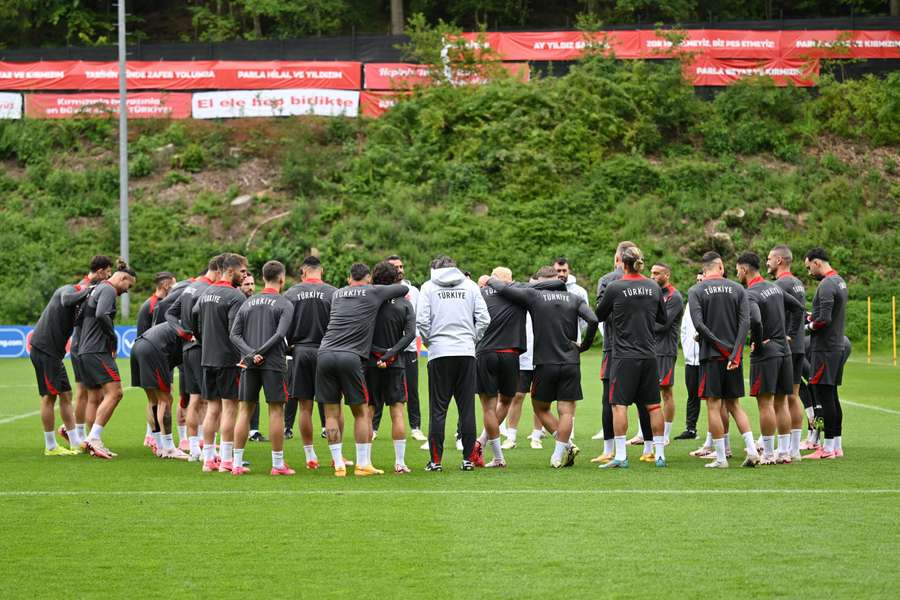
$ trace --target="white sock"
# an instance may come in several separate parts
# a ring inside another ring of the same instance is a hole
[[[726,433],[723,439],[724,439],[724,443],[726,451],[726,453],[730,452],[731,448],[730,443],[730,438],[727,433]]]
[[[649,439],[651,440],[645,440],[643,443],[643,454],[651,454],[653,451],[653,439]]]
[[[814,429],[813,431],[812,429],[811,443],[819,443],[820,433],[818,429]]]
[[[790,452],[791,456],[797,456],[800,451],[800,446],[802,434],[802,429],[792,429],[790,435]]]
[[[45,430],[44,434],[45,442],[45,449],[49,451],[56,449],[58,445],[55,436],[55,432],[51,431],[47,432]]]
[[[506,431],[506,435],[507,439],[512,441],[515,442],[517,438],[517,429],[515,428],[507,428]]]
[[[173,434],[169,433],[162,436],[162,446],[164,450],[173,450],[174,448]]]
[[[235,448],[233,451],[233,463],[234,467],[243,467],[243,461],[244,449]]]
[[[542,430],[536,429],[534,430],[533,430],[531,435],[531,439],[538,441],[541,439],[542,435]]]
[[[505,420],[499,424],[499,433],[503,436],[508,436],[508,429],[506,424],[506,420]]]
[[[477,441],[481,444],[482,448],[486,445],[487,441],[487,434],[485,429],[482,429],[481,433],[477,439]]]
[[[394,440],[393,442],[395,453],[395,465],[405,465],[405,460],[406,438],[401,440]]]
[[[824,442],[824,451],[827,452],[833,452],[834,450],[834,440],[835,439],[831,438],[832,439],[826,438]]]
[[[715,450],[716,460],[723,463],[726,459],[725,440],[724,438],[712,439]]]
[[[503,453],[501,447],[501,442],[499,437],[487,441],[492,450],[493,456],[497,459],[503,460]]]
[[[706,438],[703,447],[710,448],[714,447],[713,446],[713,440],[712,435],[709,431],[706,435]]]
[[[573,417],[572,420],[572,429],[570,434],[569,441],[570,443],[574,443],[575,435],[575,417]]]
[[[208,444],[203,447],[204,462],[210,462],[214,461],[216,456],[215,447],[213,444]]]
[[[766,456],[770,456],[774,455],[775,449],[775,441],[774,436],[762,436],[762,438],[764,453]]]
[[[163,442],[161,432],[151,432],[151,436],[155,443],[158,450],[162,450],[163,446]]]
[[[613,454],[615,450],[615,444],[614,439],[604,439],[604,445],[603,454]]]
[[[627,443],[626,436],[617,436],[614,438],[615,454],[615,460],[619,461],[623,461],[627,459],[626,446]]]
[[[329,444],[329,448],[335,468],[337,469],[341,469],[345,467],[342,454],[342,443],[336,443],[334,444]]]
[[[810,423],[814,422],[815,418],[815,416],[814,409],[811,407],[807,407],[809,408],[805,408],[805,412]]]
[[[272,460],[272,464],[273,468],[278,469],[282,469],[285,467],[284,458],[284,451],[271,451]]]
[[[222,462],[233,462],[233,450],[234,446],[233,442],[224,442],[220,443],[221,457]]]
[[[85,432],[86,427],[84,423],[80,424],[76,424],[76,431],[80,440],[82,441],[85,439],[86,431]]]
[[[814,429],[807,429],[807,442],[812,443],[814,443],[816,430]]]
[[[748,456],[758,456],[758,451],[757,453],[754,437],[751,430],[747,432],[742,434],[743,441],[744,441]]]
[[[74,430],[67,430],[67,434],[69,439],[69,443],[70,447],[75,448],[81,444],[82,440],[78,433],[77,428]]]
[[[94,423],[92,426],[88,439],[91,439],[101,441],[101,438],[104,427]]]
[[[790,456],[791,448],[791,434],[778,434],[778,453],[785,456]]]
[[[197,430],[197,434],[200,439],[204,439],[204,428],[202,424],[199,424]]]
[[[182,426],[178,425],[177,428],[178,433],[179,441],[184,440],[188,438],[187,433],[187,428],[186,426]]]
[[[191,456],[199,456],[201,452],[200,447],[200,442],[201,438],[198,436],[189,436],[189,451]]]
[[[653,436],[653,445],[655,452],[655,456],[657,459],[661,458],[665,461],[665,436]]]
[[[666,443],[668,443],[670,439],[671,427],[672,429],[673,422],[666,421],[664,424],[664,439]]]
[[[365,452],[364,448],[365,444],[360,443],[356,443],[355,446],[356,452],[356,456],[355,461],[357,467],[361,467],[366,466],[365,459]]]
[[[555,448],[551,458],[551,460],[556,461],[561,461],[565,452],[567,451],[568,445],[566,442],[561,442],[557,440],[555,443]]]
[[[149,423],[147,423],[146,426],[145,438],[147,436],[151,436],[153,432],[151,427]]]
[[[837,450],[841,449],[842,451],[842,447],[841,436],[835,436],[834,441],[834,449]]]
[[[372,464],[372,446],[371,442],[370,442],[363,445],[364,449],[363,448],[364,453],[365,465],[370,467]]]
[[[317,461],[317,457],[313,445],[304,445],[303,448],[304,448],[305,458],[307,462],[312,461]]]

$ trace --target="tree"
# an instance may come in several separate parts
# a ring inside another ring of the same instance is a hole
[[[391,27],[391,35],[402,35],[404,31],[404,13],[403,0],[391,0],[390,5]]]

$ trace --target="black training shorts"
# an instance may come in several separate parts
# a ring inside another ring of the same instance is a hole
[[[404,368],[380,368],[371,366],[366,368],[365,378],[369,394],[373,404],[390,405],[407,402],[408,393],[406,377]]]
[[[47,354],[33,346],[30,355],[31,361],[34,367],[40,396],[50,396],[65,393],[71,391],[71,387],[63,361]]]
[[[80,357],[84,378],[84,383],[89,387],[96,388],[110,382],[120,382],[121,379],[116,361],[110,353],[95,353],[81,354]]]
[[[241,374],[239,395],[240,401],[256,403],[259,401],[259,394],[261,389],[265,392],[266,403],[283,403],[287,401],[288,395],[288,388],[285,373],[280,371],[265,369],[246,368]]]
[[[800,384],[802,380],[803,368],[805,354],[791,354],[792,370],[792,381],[794,385]]]
[[[653,357],[640,359],[630,358],[612,359],[610,366],[609,402],[612,405],[627,406],[633,404],[648,406],[660,403],[657,359]]]
[[[811,369],[812,376],[809,379],[809,384],[814,385],[818,384],[825,385],[837,385],[840,383],[842,366],[842,353],[838,351],[834,352],[812,352]]]
[[[511,397],[515,395],[518,386],[519,366],[519,356],[517,352],[499,352],[489,351],[478,355],[476,359],[476,393],[491,396],[500,395]]]
[[[673,386],[675,382],[674,374],[675,370],[676,360],[676,356],[656,356],[657,364],[659,386],[664,387]]]
[[[295,347],[292,353],[290,387],[289,385],[289,398],[308,400],[316,398],[316,390],[317,348],[303,347]]]
[[[168,359],[163,353],[159,352],[153,344],[140,338],[133,344],[131,357],[132,363],[132,386],[148,389],[156,389],[170,394],[172,381],[172,372],[169,368]]]
[[[201,393],[201,398],[205,400],[218,400],[222,399],[235,400],[239,399],[239,394],[241,373],[241,369],[236,366],[234,367],[203,367],[202,376]]]
[[[793,391],[793,381],[791,357],[773,357],[758,361],[754,361],[751,357],[750,378],[750,396],[758,397],[764,395],[790,395]]]
[[[202,395],[203,379],[203,369],[201,365],[202,351],[201,347],[196,345],[183,352],[183,372],[185,380],[186,391],[192,395]]]
[[[533,380],[534,370],[520,370],[518,374],[518,378],[517,393],[523,394],[527,394],[530,392]]]
[[[535,366],[531,390],[532,400],[548,403],[559,400],[568,401],[577,401],[583,398],[581,383],[580,364],[544,364]]]
[[[710,398],[731,399],[740,398],[745,395],[745,387],[742,365],[731,371],[727,370],[727,360],[707,360],[700,363],[700,382],[697,394],[702,398]]]
[[[363,359],[354,353],[341,351],[333,352],[320,352],[317,359],[316,382],[316,400],[321,403],[328,404],[339,403],[343,395],[346,405],[369,404],[369,397],[363,370]]]

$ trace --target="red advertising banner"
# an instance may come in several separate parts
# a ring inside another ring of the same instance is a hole
[[[868,58],[877,59],[900,58],[900,31],[873,31],[867,30],[851,31],[823,30],[815,31],[785,31],[781,33],[782,55],[786,58]]]
[[[26,94],[25,113],[28,118],[49,119],[69,118],[79,116],[118,116],[120,104],[118,94],[89,93],[85,94]],[[128,94],[126,102],[129,118],[141,119],[156,118],[187,119],[191,117],[191,93],[140,92]]]
[[[377,90],[402,90],[411,89],[417,86],[428,85],[433,74],[428,66],[411,63],[366,63],[364,67],[365,80],[364,89]],[[499,63],[499,65],[511,75],[526,83],[530,80],[530,69],[527,63]],[[483,83],[486,78],[468,76],[457,71],[455,75],[459,83]]]
[[[794,85],[800,87],[810,87],[814,85],[815,78],[819,73],[819,62],[815,61],[776,58],[766,61],[743,59],[719,59],[707,56],[697,56],[691,63],[685,66],[685,78],[695,86],[726,86],[746,77],[759,76],[770,77],[777,86]]]
[[[169,61],[148,62],[134,61],[127,64],[128,89],[182,90],[203,89],[268,89],[291,88],[359,89],[361,82],[361,62],[319,61]],[[116,90],[118,86],[118,64],[113,62],[58,61],[35,63],[0,63],[0,89],[103,90]]]
[[[685,38],[679,47],[679,51],[693,53],[714,58],[733,58],[772,59],[780,57],[780,31],[729,30],[703,30],[687,30]],[[672,57],[672,41],[660,36],[654,31],[640,31],[641,56],[647,59]]]
[[[363,116],[371,118],[378,118],[386,111],[395,105],[400,97],[409,95],[411,92],[397,91],[386,92],[384,91],[368,91],[360,93],[360,110]]]

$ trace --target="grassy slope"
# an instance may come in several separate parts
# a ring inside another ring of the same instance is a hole
[[[38,417],[0,424],[2,488],[0,492],[0,548],[9,576],[0,579],[0,596],[42,596],[117,597],[144,592],[155,595],[236,597],[259,592],[276,597],[410,596],[577,597],[691,596],[743,597],[794,596],[814,587],[834,598],[876,598],[900,586],[892,558],[900,551],[895,515],[900,471],[895,460],[900,403],[895,392],[899,374],[882,356],[870,367],[856,357],[849,363],[843,399],[892,412],[845,404],[845,461],[759,469],[710,472],[685,454],[695,443],[675,442],[668,450],[670,468],[664,471],[636,462],[629,471],[599,472],[586,462],[601,446],[588,439],[598,425],[598,356],[591,352],[583,368],[586,399],[579,407],[576,434],[584,452],[574,470],[553,471],[546,466],[550,451],[521,448],[508,452],[510,468],[502,472],[424,474],[425,454],[410,443],[408,462],[417,469],[410,476],[337,480],[326,470],[278,480],[259,473],[237,480],[219,475],[202,476],[197,466],[153,460],[142,447],[144,398],[138,389],[127,392],[105,438],[122,456],[111,464],[83,457],[49,460],[41,456]],[[36,410],[32,374],[27,361],[0,361],[2,419]],[[251,445],[247,457],[258,472],[267,469],[268,446]],[[376,465],[390,466],[392,444],[383,437],[374,443]],[[287,444],[287,460],[300,466],[303,451],[296,439]],[[328,456],[324,440],[316,439],[318,456]],[[679,412],[683,406],[682,380],[676,386]],[[526,408],[522,428],[527,430],[531,411]],[[53,491],[72,492],[67,496],[41,495]],[[739,452],[741,439],[732,434],[733,445]],[[449,451],[448,468],[458,455]]]

